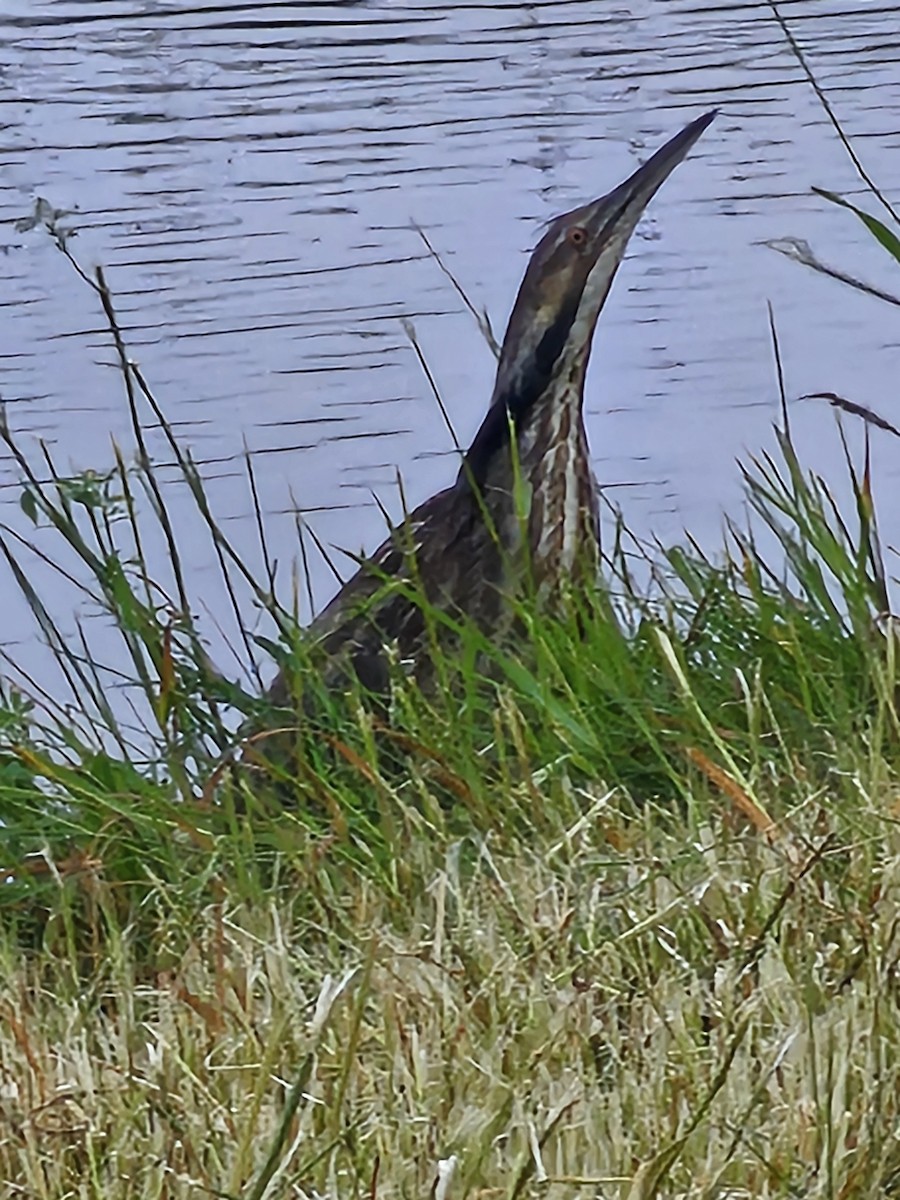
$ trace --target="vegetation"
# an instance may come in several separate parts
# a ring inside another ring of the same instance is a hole
[[[34,461],[4,423],[0,434],[23,472],[22,508],[36,528],[31,539],[4,527],[0,547],[61,672],[63,699],[24,679],[5,688],[0,719],[0,829],[3,881],[0,939],[0,1173],[10,1197],[509,1197],[881,1197],[900,1194],[900,977],[897,641],[867,466],[846,453],[853,515],[797,459],[785,396],[773,447],[745,466],[753,521],[728,527],[721,555],[640,545],[620,522],[605,565],[606,591],[572,598],[569,612],[550,618],[523,602],[526,653],[511,654],[464,629],[459,659],[442,663],[436,693],[425,698],[399,677],[390,713],[375,717],[359,696],[322,701],[319,719],[295,732],[291,766],[266,766],[256,688],[225,679],[208,660],[164,487],[145,447],[146,415],[159,423],[216,553],[238,625],[248,681],[268,653],[309,680],[302,637],[274,599],[274,571],[260,520],[262,573],[243,562],[210,512],[200,476],[125,349],[102,273],[89,280],[108,319],[132,414],[134,453],[117,449],[108,472],[63,478],[45,447]],[[118,635],[127,667],[97,660],[85,621],[66,631],[32,581],[35,558]],[[897,432],[860,406],[829,395],[839,422],[861,417],[879,438]],[[893,231],[868,215],[868,226],[900,261]],[[68,255],[56,213],[38,213]],[[165,547],[165,576],[154,571],[153,544]]]

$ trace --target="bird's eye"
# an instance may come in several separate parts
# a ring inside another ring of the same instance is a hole
[[[588,238],[587,232],[584,228],[576,226],[569,230],[567,235],[569,243],[577,248],[581,248],[586,245]]]

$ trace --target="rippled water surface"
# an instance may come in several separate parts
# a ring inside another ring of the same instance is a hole
[[[768,3],[683,0],[414,5],[404,1],[251,5],[228,0],[193,8],[170,0],[7,0],[0,18],[0,214],[4,272],[0,288],[0,388],[14,429],[46,438],[62,469],[108,466],[111,435],[130,446],[125,403],[98,304],[43,230],[17,227],[39,198],[64,211],[81,264],[106,266],[128,342],[179,434],[204,467],[215,509],[249,555],[256,539],[242,461],[244,446],[254,451],[268,530],[280,558],[294,555],[292,508],[304,509],[324,542],[373,547],[383,528],[373,492],[397,514],[396,469],[413,505],[454,475],[453,445],[403,327],[409,319],[463,442],[477,426],[490,390],[494,362],[471,318],[413,227],[421,226],[478,307],[486,307],[500,333],[531,247],[546,219],[613,186],[686,120],[717,104],[722,114],[661,192],[639,230],[602,319],[587,386],[588,421],[597,472],[636,528],[672,539],[685,527],[714,545],[723,513],[742,503],[735,455],[768,443],[776,396],[765,302],[773,301],[791,395],[831,389],[900,421],[898,310],[808,271],[760,244],[774,238],[802,237],[828,261],[897,291],[889,260],[850,216],[811,193],[810,184],[859,193],[855,173]],[[868,167],[888,194],[900,196],[900,3],[850,0],[784,0],[780,8]],[[832,417],[806,401],[796,409],[801,436],[826,470],[835,460]],[[213,611],[218,604],[212,553],[198,548],[190,565]],[[875,452],[883,487],[897,485],[900,452],[881,440]],[[7,456],[0,460],[0,507],[18,502],[18,470]],[[329,574],[316,567],[317,604],[328,598]]]

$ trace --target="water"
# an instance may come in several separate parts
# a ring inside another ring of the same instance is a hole
[[[246,4],[227,0],[194,9],[170,0],[7,0],[0,22],[0,239],[4,276],[0,289],[0,389],[16,432],[45,438],[62,470],[109,466],[111,436],[130,447],[126,407],[99,305],[44,232],[15,226],[42,196],[78,231],[70,246],[86,268],[104,264],[128,342],[180,436],[202,465],[216,511],[243,552],[255,556],[256,537],[242,461],[245,445],[254,452],[268,536],[283,565],[295,554],[293,509],[303,509],[324,543],[373,548],[384,526],[374,495],[398,515],[397,469],[412,505],[453,478],[452,443],[402,325],[410,320],[463,443],[477,427],[490,391],[494,362],[475,325],[411,225],[419,223],[470,296],[501,332],[530,249],[546,219],[613,186],[688,119],[717,104],[722,115],[663,189],[638,232],[601,322],[587,386],[588,423],[598,476],[638,530],[672,540],[686,528],[710,546],[718,542],[723,513],[742,504],[736,455],[769,444],[777,397],[765,305],[773,302],[791,395],[830,389],[900,420],[893,381],[900,370],[897,311],[790,262],[761,243],[800,236],[829,261],[897,292],[897,270],[850,215],[810,193],[810,184],[862,195],[852,167],[767,3],[681,0],[420,5],[396,2]],[[780,7],[860,153],[887,194],[900,195],[900,2],[787,0]],[[794,412],[805,454],[827,471],[836,470],[837,443],[830,413],[805,401]],[[213,555],[184,516],[192,582],[217,620],[226,611]],[[10,601],[4,643],[29,663],[35,635],[25,608]],[[898,448],[882,434],[876,441],[876,470],[887,495],[897,483]],[[0,456],[0,515],[15,519],[19,471]],[[314,565],[315,605],[323,604],[334,585],[324,564]]]

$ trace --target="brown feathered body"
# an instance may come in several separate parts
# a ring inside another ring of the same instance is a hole
[[[614,191],[553,221],[532,255],[506,330],[490,407],[463,460],[455,482],[420,505],[397,526],[314,620],[307,633],[324,658],[326,684],[338,686],[352,669],[365,688],[382,693],[387,685],[390,653],[409,664],[420,679],[427,674],[426,617],[422,603],[473,623],[493,639],[509,626],[510,602],[526,578],[540,599],[554,596],[575,574],[595,571],[599,555],[598,501],[583,418],[584,383],[595,325],[633,230],[651,197],[713,119],[711,112],[687,126]],[[290,703],[290,681],[279,673],[268,694],[276,704]]]

